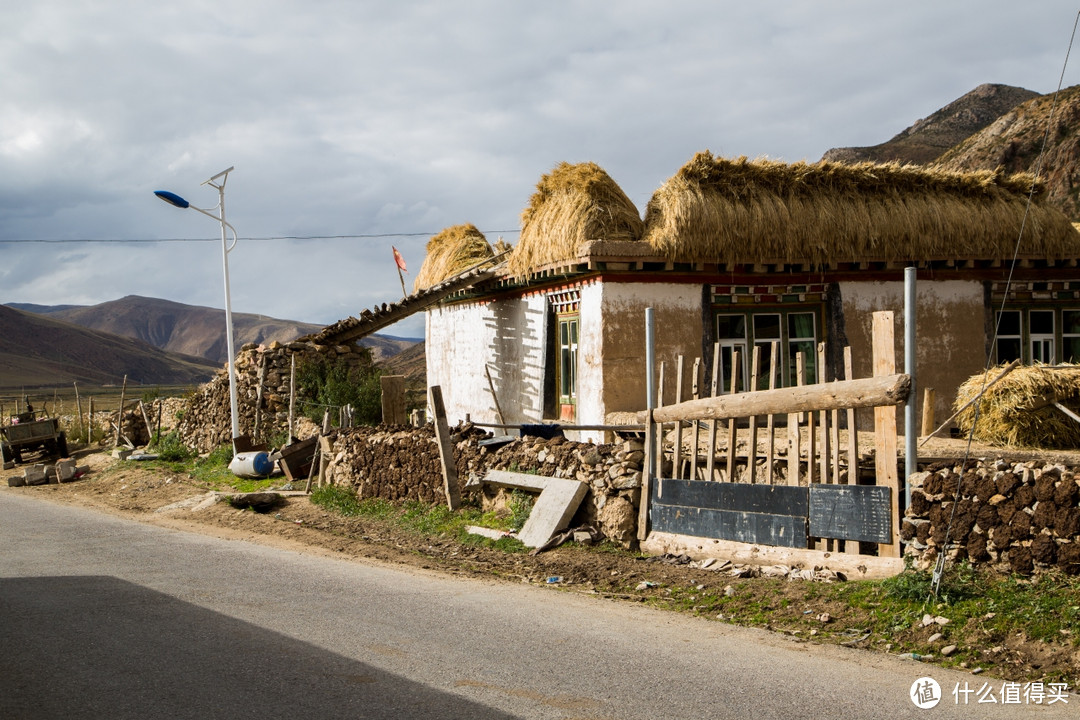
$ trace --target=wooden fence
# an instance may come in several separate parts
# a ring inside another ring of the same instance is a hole
[[[643,480],[639,536],[646,550],[718,553],[761,562],[820,564],[827,558],[831,567],[853,569],[863,576],[896,572],[900,562],[896,406],[908,400],[910,377],[895,373],[892,312],[874,313],[874,378],[851,379],[851,353],[845,348],[845,379],[822,378],[826,368],[824,344],[817,346],[818,384],[776,388],[778,345],[766,346],[771,355],[769,379],[758,378],[760,348],[755,346],[745,387],[767,386],[771,389],[739,392],[738,359],[733,357],[730,393],[718,394],[719,347],[715,348],[711,397],[697,397],[697,377],[693,383],[695,398],[650,411],[646,429],[646,469]],[[861,483],[855,409],[873,407],[875,420],[872,484]],[[722,456],[716,451],[720,432],[726,436]],[[680,359],[676,395],[682,398]],[[804,358],[797,358],[800,382]]]

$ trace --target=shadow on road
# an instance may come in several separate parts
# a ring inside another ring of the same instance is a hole
[[[303,642],[115,578],[94,576],[0,578],[0,717],[14,720],[44,718],[287,718],[472,718],[490,720],[514,717]]]

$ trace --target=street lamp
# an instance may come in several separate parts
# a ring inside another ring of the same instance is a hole
[[[235,442],[239,434],[237,393],[233,329],[230,296],[230,286],[228,262],[228,255],[237,243],[237,232],[225,219],[225,186],[228,175],[234,168],[230,167],[205,181],[202,185],[208,185],[218,190],[219,202],[217,206],[208,210],[194,206],[175,193],[159,190],[153,194],[170,204],[183,209],[193,209],[220,222],[221,230],[222,256],[224,275],[225,307],[231,418],[231,430],[233,441],[234,455],[236,450]],[[227,242],[227,229],[232,232],[233,239],[231,244]]]

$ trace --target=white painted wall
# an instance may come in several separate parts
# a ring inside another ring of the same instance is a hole
[[[428,385],[441,385],[449,422],[453,424],[469,415],[476,422],[498,422],[494,402],[485,373],[485,366],[489,367],[505,422],[514,424],[539,422],[542,418],[545,345],[547,327],[546,298],[534,295],[529,297],[483,303],[468,303],[437,307],[427,312],[426,327],[426,358]]]

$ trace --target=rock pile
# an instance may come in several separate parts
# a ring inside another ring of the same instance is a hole
[[[908,552],[922,564],[930,563],[942,550],[948,526],[948,553],[955,558],[967,558],[973,562],[995,564],[1025,575],[1055,566],[1071,574],[1080,573],[1080,481],[1075,470],[1058,465],[1033,461],[1020,463],[999,460],[992,462],[969,462],[966,468],[951,463],[911,476],[911,504],[900,528]]]
[[[596,526],[611,540],[629,546],[635,537],[644,452],[641,441],[630,440],[620,443],[599,445],[569,441],[562,437],[547,439],[528,436],[500,445],[488,446],[479,442],[492,436],[469,424],[461,424],[452,432],[460,489],[464,493],[470,475],[482,475],[488,470],[509,470],[577,480],[589,485],[589,493],[571,524]],[[381,426],[342,429],[334,437],[334,456],[328,469],[328,478],[336,484],[353,487],[361,498],[379,497],[393,501],[418,500],[427,503],[445,503],[438,448],[434,432],[430,426],[418,429]]]
[[[306,340],[282,344],[276,341],[267,346],[250,343],[243,345],[236,358],[239,431],[256,439],[263,439],[287,431],[290,388],[291,358],[295,355],[298,368],[311,361],[342,359],[351,366],[366,366],[370,361],[369,350],[358,345],[321,345]],[[188,398],[186,405],[178,415],[176,429],[182,441],[188,446],[204,453],[231,441],[231,417],[227,369],[221,369],[213,379]]]

